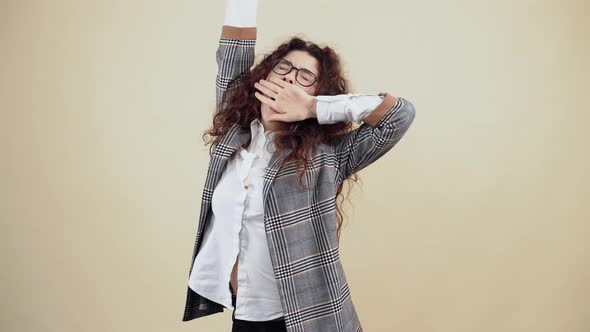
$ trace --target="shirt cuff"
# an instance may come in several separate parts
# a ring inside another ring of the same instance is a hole
[[[226,8],[224,21],[224,25],[232,26],[237,27],[256,27],[258,0],[226,0]]]
[[[344,121],[349,121],[359,123],[373,111],[378,105],[382,103],[384,96],[373,94],[350,94],[328,95],[323,95],[315,96],[317,101],[316,112],[317,121],[321,124],[331,124]]]

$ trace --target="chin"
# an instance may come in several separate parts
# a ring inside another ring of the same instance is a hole
[[[275,130],[282,126],[283,124],[279,121],[269,121],[268,122],[267,117],[272,114],[276,114],[278,112],[276,112],[266,105],[263,104],[261,107],[261,117],[263,121],[263,125],[264,125],[266,130]]]
[[[265,105],[264,104],[261,108],[261,117],[266,120],[266,118],[272,114],[276,114],[278,112],[276,112],[272,109],[269,107]]]

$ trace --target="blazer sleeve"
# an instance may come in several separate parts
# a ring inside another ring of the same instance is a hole
[[[393,148],[400,140],[404,135],[412,123],[415,117],[415,110],[413,104],[406,99],[401,97],[397,98],[387,93],[380,93],[384,98],[382,102],[364,118],[361,125],[355,129],[339,136],[335,144],[335,151],[338,163],[338,167],[342,181],[371,164],[380,158]]]
[[[216,51],[216,60],[218,67],[218,71],[216,79],[216,106],[220,106],[223,101],[225,92],[235,86],[243,77],[246,72],[253,66],[255,58],[255,48],[257,31],[255,27],[238,27],[227,25],[223,25],[218,47]]]

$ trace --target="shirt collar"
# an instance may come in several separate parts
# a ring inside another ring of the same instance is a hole
[[[272,131],[266,131],[263,124],[262,123],[258,118],[255,118],[255,119],[251,121],[250,125],[252,137],[253,140],[255,136],[255,134],[261,133],[265,139],[266,140],[269,138],[273,138],[276,132]]]
[[[251,136],[251,141],[253,142],[257,140],[261,139],[263,143],[263,146],[270,145],[270,151],[274,151],[273,139],[276,133],[275,131],[266,131],[261,121],[257,118],[253,119],[250,124]]]

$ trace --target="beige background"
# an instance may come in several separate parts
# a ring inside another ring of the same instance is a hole
[[[363,187],[355,186],[341,244],[341,255],[361,322],[366,331],[448,331],[581,332],[590,329],[589,160],[588,156],[589,88],[588,1],[321,1],[317,0],[281,1],[260,0],[257,54],[269,53],[281,41],[294,34],[335,47],[342,56],[355,93],[386,91],[414,102],[418,114],[412,127],[393,152],[361,172]],[[200,135],[210,124],[215,91],[215,53],[224,13],[225,1],[5,1],[0,1],[0,166],[1,270],[0,331],[230,331],[231,311],[181,323],[208,155]]]

